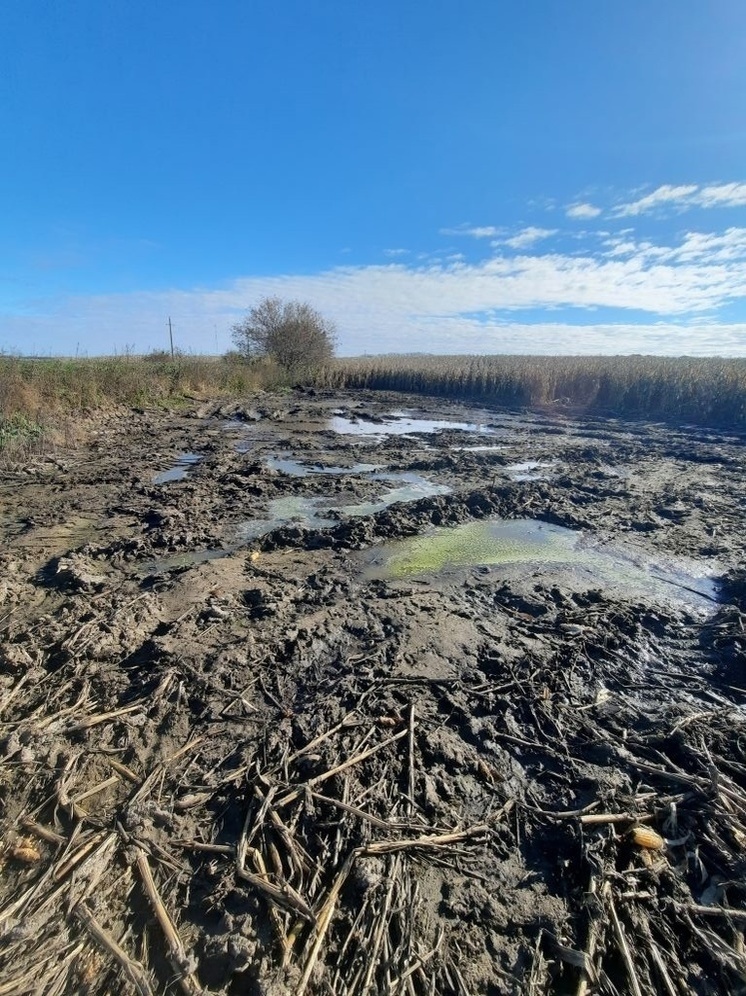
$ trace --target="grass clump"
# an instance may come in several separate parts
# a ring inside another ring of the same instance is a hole
[[[15,412],[8,415],[0,414],[0,453],[11,451],[17,453],[29,454],[43,445],[45,438],[45,426],[39,422],[20,412]]]
[[[23,454],[53,438],[62,423],[82,414],[119,405],[179,407],[197,399],[247,393],[268,385],[277,374],[268,363],[248,363],[232,354],[222,357],[182,355],[159,352],[148,355],[86,358],[29,358],[0,354],[0,451],[7,455]]]

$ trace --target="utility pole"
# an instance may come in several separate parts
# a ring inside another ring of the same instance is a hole
[[[169,328],[170,344],[171,354],[172,360],[174,357],[174,345],[173,338],[172,325],[170,316],[169,315],[168,324]]]

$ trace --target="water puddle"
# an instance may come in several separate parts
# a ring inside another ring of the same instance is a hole
[[[357,504],[340,505],[328,497],[286,496],[268,501],[268,517],[243,521],[235,526],[225,548],[182,552],[142,564],[141,573],[147,575],[158,574],[228,556],[250,543],[283,526],[297,526],[307,529],[322,529],[337,526],[343,517],[355,517],[373,514],[396,502],[412,502],[424,497],[449,493],[451,488],[430,482],[415,473],[375,474],[376,479],[401,482],[401,486],[385,492],[376,500]]]
[[[152,479],[152,483],[158,485],[181,480],[185,478],[189,472],[191,468],[201,461],[203,455],[192,453],[186,453],[179,456],[176,463],[172,468],[154,475]]]
[[[584,590],[601,586],[626,596],[678,602],[697,609],[712,609],[718,591],[712,579],[702,574],[695,563],[685,565],[632,555],[618,548],[595,546],[583,533],[541,521],[525,519],[472,522],[452,529],[440,528],[427,534],[381,546],[366,553],[364,574],[369,578],[403,578],[483,565],[508,578],[525,578],[527,565],[532,565],[532,575],[553,578],[571,589]]]
[[[197,551],[187,551],[173,554],[144,563],[139,569],[139,573],[146,576],[160,574],[173,570],[185,568],[227,556],[232,551],[220,549],[206,549]]]
[[[448,429],[481,434],[494,435],[496,430],[485,423],[415,418],[404,412],[392,412],[385,416],[382,421],[376,421],[336,415],[329,420],[328,427],[338,434],[358,436],[382,437],[389,435],[405,435],[417,433],[433,433]]]
[[[33,556],[37,556],[42,560],[46,560],[50,557],[71,552],[88,543],[96,543],[101,541],[102,532],[111,537],[117,527],[110,524],[111,520],[82,517],[71,519],[64,522],[46,525],[37,525],[24,518],[8,517],[5,521],[4,538],[8,548],[27,551]]]
[[[608,464],[601,464],[598,469],[608,477],[612,477],[621,479],[630,478],[630,471],[627,469]]]
[[[238,541],[244,543],[262,537],[274,529],[287,525],[297,525],[306,528],[327,528],[338,524],[338,519],[326,517],[330,506],[328,500],[317,497],[312,498],[292,496],[288,496],[269,501],[269,519],[249,520],[240,524],[237,531]]]
[[[269,518],[246,521],[239,526],[238,533],[239,542],[243,543],[262,537],[274,529],[287,525],[297,525],[309,529],[322,529],[338,525],[342,517],[357,517],[371,515],[397,502],[413,502],[422,498],[451,493],[450,487],[430,482],[416,473],[373,474],[373,479],[400,483],[399,487],[388,490],[373,500],[358,503],[342,504],[327,497],[311,497],[289,496],[271,500],[269,504]]]
[[[504,449],[504,445],[471,445],[467,446],[454,446],[450,449],[455,452],[467,452],[480,453],[499,452]]]
[[[382,469],[380,464],[364,463],[355,463],[349,467],[337,466],[329,466],[321,464],[310,464],[287,457],[271,457],[266,460],[267,468],[295,477],[305,477],[313,475],[329,475],[340,476],[348,474],[368,474]]]
[[[414,473],[404,473],[397,474],[376,474],[372,477],[377,480],[388,481],[402,481],[401,486],[385,492],[376,500],[354,504],[343,505],[339,509],[343,514],[352,517],[370,515],[382,510],[397,502],[412,502],[427,497],[449,494],[452,489],[447,486],[434,483]]]
[[[535,472],[554,467],[556,462],[526,461],[506,466],[504,470],[512,480],[517,482],[522,481],[541,480],[546,479],[550,475]]]

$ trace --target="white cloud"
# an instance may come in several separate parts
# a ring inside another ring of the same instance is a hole
[[[731,207],[746,206],[746,183],[729,183],[727,184],[711,185],[701,188],[696,199],[697,203],[703,207]]]
[[[557,233],[557,229],[547,229],[531,226],[529,226],[511,237],[500,240],[491,241],[491,246],[497,246],[504,245],[516,249],[522,249],[530,247],[537,242],[548,238]]]
[[[667,184],[660,186],[650,193],[634,201],[617,206],[612,213],[618,217],[634,216],[651,211],[663,205],[674,205],[679,208],[685,207],[699,188],[695,185],[683,185],[675,186]]]
[[[654,262],[671,264],[698,263],[714,271],[714,264],[739,263],[746,260],[746,228],[732,227],[721,233],[688,232],[677,246],[668,246],[656,245],[649,241],[635,241],[629,234],[629,230],[622,236],[615,236],[604,240],[605,252],[606,257],[628,257],[636,259],[645,265]]]
[[[695,207],[705,208],[746,206],[746,184],[733,182],[722,184],[712,184],[700,187],[694,184],[680,185],[676,186],[668,184],[660,186],[650,193],[633,201],[619,205],[611,212],[614,217],[636,216],[668,207],[680,212]]]
[[[603,323],[578,325],[569,323],[545,321],[534,323],[437,318],[430,325],[428,351],[441,354],[466,353],[476,354],[495,353],[542,355],[614,355],[653,354],[669,356],[737,356],[746,353],[746,324],[692,323]]]
[[[680,246],[672,248],[669,258],[677,261],[686,262],[700,261],[710,266],[716,263],[729,263],[743,259],[746,255],[746,228],[739,228],[733,227],[720,234],[693,232],[687,233]]]
[[[401,257],[410,254],[410,250],[402,248],[394,248],[390,249],[384,249],[384,255],[391,258]]]
[[[366,283],[365,272],[345,274],[323,274],[316,278],[279,278],[264,284],[253,281],[221,290],[104,296],[93,299],[67,299],[47,312],[21,318],[12,316],[3,323],[5,334],[25,344],[25,352],[50,352],[33,347],[53,330],[57,335],[54,352],[73,354],[78,343],[81,353],[122,352],[130,346],[136,353],[169,346],[164,315],[173,316],[176,342],[181,349],[198,353],[221,352],[230,347],[229,326],[259,294],[286,293],[308,300],[338,322],[341,334],[340,353],[346,355],[404,352],[455,353],[510,353],[566,355],[654,353],[659,355],[746,356],[746,323],[720,323],[715,320],[575,323],[545,320],[530,322],[485,312],[482,318],[454,312],[443,295],[429,311],[417,313],[404,300],[408,277],[403,274],[393,276],[404,279],[393,301],[388,298],[390,287],[385,273],[370,274],[364,301],[355,297]],[[468,305],[482,300],[477,294],[467,296]]]
[[[452,236],[470,236],[478,239],[491,238],[495,237],[503,233],[505,230],[494,226],[471,226],[465,225],[455,229],[449,228],[441,229],[440,234]]]
[[[23,311],[4,315],[1,347],[43,351],[74,353],[79,342],[81,351],[113,352],[131,344],[137,352],[166,344],[166,317],[172,315],[177,345],[196,351],[220,351],[229,347],[229,327],[242,312],[266,294],[306,300],[338,323],[343,353],[403,351],[447,351],[612,352],[691,352],[695,350],[746,355],[746,325],[720,325],[714,316],[725,304],[746,299],[746,228],[733,227],[718,233],[689,232],[676,245],[634,240],[633,233],[609,239],[599,248],[571,255],[557,252],[494,257],[470,264],[462,259],[414,264],[394,262],[383,265],[338,267],[313,275],[249,276],[219,287],[65,298],[27,303]],[[554,325],[545,321],[535,326],[509,317],[517,312],[547,313],[560,308],[583,309],[585,313],[598,308],[614,309],[621,315],[642,311],[651,317],[640,325],[621,317],[619,323],[593,326]],[[693,316],[706,314],[707,320],[694,321]],[[489,320],[475,320],[474,316],[491,316]]]
[[[569,206],[566,210],[566,216],[572,219],[583,220],[596,218],[602,213],[601,209],[589,203],[576,203]]]

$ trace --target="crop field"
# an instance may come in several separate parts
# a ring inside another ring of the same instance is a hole
[[[703,425],[746,427],[746,359],[690,358],[665,358],[649,356],[604,357],[394,355],[338,360],[323,371],[318,382],[330,388],[364,388],[413,392],[490,404],[535,408],[550,408],[623,417],[682,421]]]

